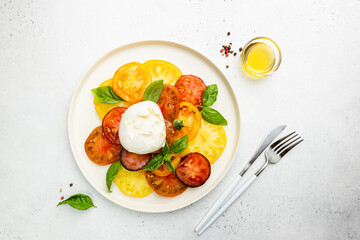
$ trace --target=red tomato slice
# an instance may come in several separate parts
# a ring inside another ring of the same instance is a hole
[[[210,163],[206,157],[199,153],[191,153],[184,156],[181,160],[178,166],[175,171],[177,176],[181,182],[190,187],[196,187],[200,186],[206,182],[209,177],[211,172],[211,168]]]
[[[180,95],[178,89],[173,86],[168,84],[164,84],[164,87],[160,96],[157,103],[160,108],[164,118],[165,119],[169,120],[171,123],[177,118],[179,114],[180,104]]]
[[[155,191],[158,195],[166,197],[173,197],[179,195],[184,192],[187,188],[183,183],[179,181],[175,174],[171,173],[170,175],[166,176],[158,176],[148,171],[147,171],[145,175],[146,175],[146,179],[151,188]]]
[[[165,119],[166,133],[166,142],[167,142],[169,146],[175,141],[177,140],[176,137],[176,133],[179,131],[177,130],[173,127],[173,123]]]
[[[142,155],[130,152],[123,148],[120,155],[120,160],[123,167],[130,171],[136,171],[140,170],[145,167],[147,163],[151,160],[151,155],[149,154],[144,154]]]
[[[86,153],[90,160],[99,165],[105,165],[110,164],[119,160],[120,158],[120,153],[122,149],[122,146],[111,143],[105,136],[102,129],[102,126],[98,126],[91,132],[89,136],[86,140],[84,145]]]
[[[105,116],[102,122],[102,125],[103,131],[108,140],[115,144],[122,144],[120,143],[119,134],[119,126],[121,119],[122,115],[126,110],[128,108],[122,107],[116,107],[109,111]]]
[[[202,104],[202,96],[204,91],[206,87],[206,85],[201,78],[191,75],[182,75],[178,80],[175,85],[175,87],[179,90],[181,101],[182,102],[190,102],[200,110],[202,109],[197,106]]]

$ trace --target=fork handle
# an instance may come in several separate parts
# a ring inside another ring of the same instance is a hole
[[[257,178],[257,177],[258,176],[254,175],[248,179],[231,197],[211,218],[204,226],[203,228],[199,229],[200,230],[196,233],[199,235],[200,235],[222,214],[225,210],[229,208],[234,201],[254,182]]]
[[[240,176],[242,175],[237,175],[237,176],[227,188],[222,192],[214,203],[203,218],[202,219],[195,229],[195,232],[198,232],[199,230],[214,213],[216,210],[220,208],[222,204],[228,196],[230,196],[231,193],[236,186],[240,181],[242,177]]]

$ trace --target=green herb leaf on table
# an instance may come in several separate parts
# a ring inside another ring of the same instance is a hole
[[[152,171],[159,168],[164,162],[164,155],[162,154],[158,154],[154,156],[150,161],[143,169],[143,170]]]
[[[212,85],[207,86],[204,91],[202,98],[203,105],[198,105],[203,108],[208,107],[210,107],[217,99],[218,92],[218,88],[216,84],[212,84]]]
[[[100,87],[92,89],[91,90],[94,94],[96,100],[100,103],[107,103],[111,104],[112,103],[116,103],[121,101],[125,101],[123,99],[116,95],[112,88],[109,86],[103,86],[105,87]]]
[[[210,123],[217,125],[223,125],[223,126],[227,125],[227,120],[216,110],[212,108],[206,107],[201,111],[201,115],[204,120]]]
[[[178,154],[184,151],[186,148],[188,144],[188,135],[185,135],[185,136],[176,141],[172,143],[170,147],[170,151],[175,154]]]
[[[86,210],[90,208],[90,207],[94,207],[97,208],[93,203],[90,197],[86,195],[82,194],[76,194],[61,202],[59,202],[57,206],[65,204],[67,204],[76,209],[81,210]]]
[[[165,145],[162,149],[162,152],[165,157],[167,154],[170,154],[170,150],[168,145],[166,142]]]
[[[172,164],[171,162],[172,156],[173,155],[168,154],[170,155],[166,155],[165,158],[165,163],[168,169],[174,173],[175,173],[175,169]]]
[[[175,119],[173,122],[173,127],[178,130],[180,130],[184,127],[183,120],[179,119]]]
[[[152,101],[156,103],[157,103],[158,100],[160,96],[163,89],[163,80],[159,80],[152,82],[145,90],[143,96],[143,101]]]
[[[107,171],[106,176],[106,184],[109,191],[109,192],[113,192],[110,189],[113,181],[118,172],[119,172],[121,165],[120,161],[117,161],[112,164]]]

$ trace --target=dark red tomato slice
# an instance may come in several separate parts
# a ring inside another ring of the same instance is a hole
[[[190,75],[182,75],[177,81],[175,85],[175,87],[179,90],[181,101],[182,102],[190,102],[200,110],[202,109],[197,106],[202,104],[202,99],[203,93],[206,87],[207,87],[205,83],[202,80],[202,79],[196,76]]]
[[[116,107],[109,111],[105,116],[102,122],[102,125],[103,131],[108,140],[115,144],[122,144],[120,143],[119,134],[119,126],[122,116],[122,115],[126,110],[128,108],[122,107]]]
[[[211,167],[210,163],[206,157],[199,153],[195,152],[196,153],[190,153],[184,156],[181,160],[178,166],[175,171],[177,176],[181,182],[190,187],[196,187],[200,186],[206,182],[210,175],[211,171]]]
[[[123,167],[130,171],[136,171],[140,170],[145,167],[147,163],[151,160],[151,154],[144,154],[142,155],[130,152],[123,148],[120,155],[120,160]]]
[[[176,135],[176,131],[177,132],[179,131],[177,130],[173,127],[173,123],[167,120],[165,120],[166,132],[166,142],[167,142],[169,146],[175,141],[178,139],[175,139]]]
[[[89,136],[86,140],[84,145],[86,153],[90,160],[99,165],[105,165],[110,164],[119,160],[120,158],[120,153],[122,149],[122,146],[111,143],[105,136],[102,129],[102,126],[98,126],[91,132]]]
[[[151,188],[155,191],[158,195],[166,197],[173,197],[179,195],[184,192],[187,188],[183,183],[179,181],[175,174],[171,173],[170,175],[166,176],[158,176],[154,174],[151,172],[147,171],[145,175],[146,175],[146,179]]]
[[[180,103],[180,95],[178,89],[173,86],[165,83],[161,94],[159,98],[157,103],[163,115],[164,119],[166,119],[172,123],[178,116],[179,115]]]

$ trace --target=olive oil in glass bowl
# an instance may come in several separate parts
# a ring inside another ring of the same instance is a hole
[[[281,56],[281,52],[277,44],[272,40],[268,38],[264,37],[258,37],[251,40],[245,45],[241,54],[241,62],[242,66],[246,73],[250,74],[251,76],[258,77],[264,77],[270,75],[277,70],[281,62],[282,57]]]

